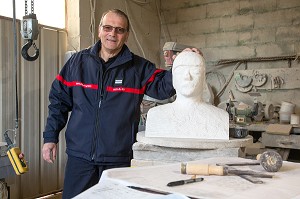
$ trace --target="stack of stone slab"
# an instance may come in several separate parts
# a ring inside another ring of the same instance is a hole
[[[239,151],[243,148],[253,143],[253,137],[249,135],[247,137],[239,139],[230,138],[229,140],[220,140],[181,138],[173,138],[151,137],[145,137],[145,133],[146,132],[142,131],[137,134],[137,142],[133,146],[133,158],[131,162],[131,166],[145,166],[156,165],[179,162],[184,162],[204,159],[214,157],[239,157]]]

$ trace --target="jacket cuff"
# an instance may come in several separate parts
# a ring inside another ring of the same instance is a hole
[[[59,135],[55,136],[56,133],[47,133],[45,132],[43,133],[44,143],[58,143],[59,139],[58,141],[58,136]]]

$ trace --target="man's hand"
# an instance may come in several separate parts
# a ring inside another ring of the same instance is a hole
[[[57,148],[57,144],[53,143],[45,143],[43,146],[42,151],[43,159],[48,162],[51,163],[53,163],[56,158]]]
[[[187,48],[182,51],[190,51],[200,54],[202,57],[203,55],[203,54],[199,49],[195,48]]]
[[[23,159],[25,157],[24,153],[21,152],[19,155],[19,159]]]
[[[188,51],[189,51],[197,53],[201,55],[202,57],[203,55],[203,54],[199,49],[195,48],[186,48],[181,52]],[[176,56],[177,55],[173,55],[172,57],[173,61],[175,60]]]

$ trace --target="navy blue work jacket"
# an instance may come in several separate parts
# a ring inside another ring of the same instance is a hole
[[[71,56],[52,84],[49,96],[50,103],[49,107],[49,113],[45,129],[43,133],[44,143],[58,143],[59,132],[67,125],[66,134],[66,151],[68,155],[85,159],[91,161],[102,163],[129,163],[132,157],[132,146],[136,139],[136,135],[140,118],[140,106],[144,94],[157,99],[166,99],[174,95],[175,91],[172,85],[172,75],[170,71],[157,69],[153,63],[132,53],[125,44],[113,63],[110,64],[106,71],[103,71],[103,66],[99,56],[99,51],[101,47],[100,41],[91,47],[83,50]],[[69,119],[67,114],[71,112]]]

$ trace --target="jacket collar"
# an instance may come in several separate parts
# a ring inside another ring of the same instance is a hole
[[[122,49],[117,56],[117,57],[114,63],[113,62],[109,68],[111,68],[120,65],[132,60],[133,55],[125,43],[123,47],[122,48]],[[101,42],[100,40],[92,46],[90,50],[90,55],[91,55],[98,58],[99,56],[99,52],[101,48]]]

